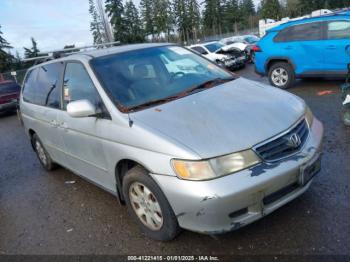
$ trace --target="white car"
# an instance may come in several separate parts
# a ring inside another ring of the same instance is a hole
[[[225,45],[217,41],[212,41],[214,42],[210,42],[189,46],[188,48],[195,51],[210,60],[216,63],[221,66],[225,67],[232,70],[244,67],[247,59],[246,54],[240,50],[234,47],[229,46],[225,46]]]
[[[235,36],[222,39],[219,42],[231,48],[236,48],[246,53],[249,61],[253,63],[254,58],[254,55],[252,51],[252,47],[260,40],[260,38],[254,35],[245,35],[241,36]]]

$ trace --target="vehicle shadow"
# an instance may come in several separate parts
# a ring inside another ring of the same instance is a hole
[[[15,115],[16,115],[16,110],[12,110],[14,111],[10,111],[0,112],[0,118],[4,118],[11,117]]]

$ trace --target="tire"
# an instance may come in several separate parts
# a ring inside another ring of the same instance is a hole
[[[278,88],[284,89],[288,89],[289,88],[294,84],[295,80],[295,75],[294,70],[291,65],[285,62],[279,62],[274,64],[269,68],[269,72],[268,76],[270,84]]]
[[[135,166],[127,172],[123,180],[123,192],[128,211],[131,216],[139,226],[144,234],[149,238],[160,241],[168,241],[174,239],[179,234],[180,230],[176,217],[172,209],[165,196],[161,190],[145,169],[140,166]],[[137,209],[140,215],[137,215],[136,211]],[[159,211],[155,211],[153,210],[161,210]]]
[[[251,64],[255,64],[255,52],[251,52],[249,60],[250,65]]]
[[[45,170],[50,171],[54,170],[57,166],[56,165],[52,160],[50,156],[44,147],[41,141],[36,134],[33,134],[32,139],[32,144],[35,151],[39,160],[39,161],[44,168]]]

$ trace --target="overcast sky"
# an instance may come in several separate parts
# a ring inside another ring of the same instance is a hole
[[[76,44],[76,46],[88,45],[92,43],[92,37],[89,29],[90,23],[90,15],[88,11],[88,0],[0,0],[0,20],[1,30],[6,40],[17,50],[22,54],[24,46],[31,47],[30,37],[34,37],[38,41],[38,46],[41,51],[48,51],[62,48],[68,44]],[[138,7],[140,0],[133,0]],[[254,0],[255,4],[261,0]]]

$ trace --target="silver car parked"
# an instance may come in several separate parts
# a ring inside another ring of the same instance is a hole
[[[184,48],[169,44],[139,44],[102,49],[72,55],[34,66],[27,73],[20,99],[20,106],[26,132],[41,163],[48,170],[54,169],[56,163],[87,179],[117,196],[121,203],[126,204],[131,215],[146,235],[156,240],[171,240],[178,234],[181,228],[208,234],[224,233],[244,226],[270,213],[308,190],[315,174],[319,171],[323,128],[302,99],[275,88],[235,76],[202,57]]]

